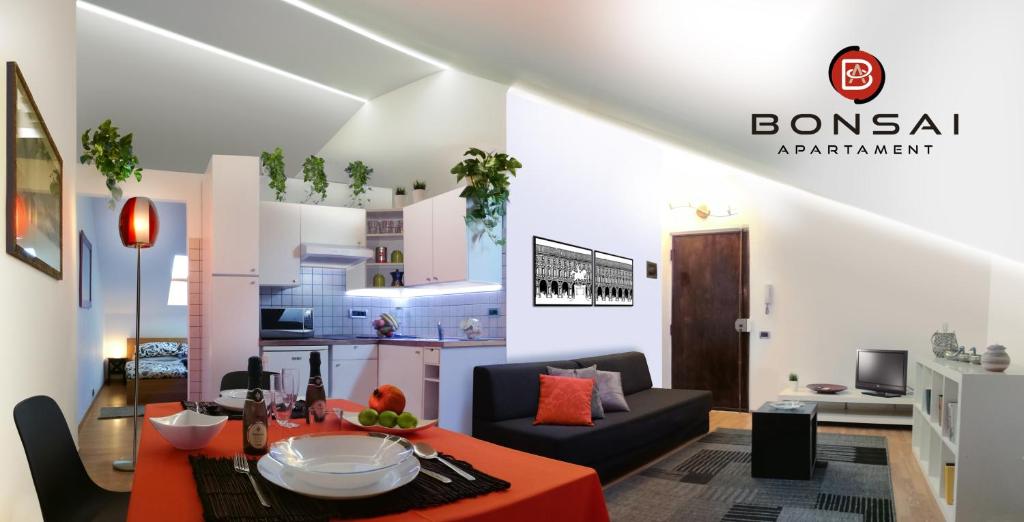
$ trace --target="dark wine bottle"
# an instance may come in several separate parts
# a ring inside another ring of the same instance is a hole
[[[262,455],[268,452],[268,414],[261,387],[262,373],[262,362],[259,357],[253,356],[248,359],[248,390],[243,409],[243,449],[245,453],[253,455]]]
[[[305,399],[307,406],[307,423],[309,423],[309,418],[311,415],[316,422],[324,422],[327,410],[326,400],[326,396],[321,375],[321,364],[320,353],[317,351],[312,351],[309,358],[310,372],[310,376],[307,387]]]

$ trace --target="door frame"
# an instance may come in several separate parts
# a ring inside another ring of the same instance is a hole
[[[669,291],[669,307],[668,314],[670,324],[668,330],[669,334],[668,353],[669,380],[672,381],[672,368],[674,324],[671,323],[675,304],[674,287],[674,237],[705,235],[739,232],[742,236],[741,245],[741,274],[742,282],[741,287],[746,289],[746,293],[741,293],[740,300],[741,316],[750,319],[750,226],[743,226],[673,232],[669,233],[669,262],[667,284]],[[746,412],[750,411],[749,397],[750,385],[750,332],[737,333],[740,346],[740,367],[739,371],[740,393],[740,403],[739,408],[713,408],[721,410]]]

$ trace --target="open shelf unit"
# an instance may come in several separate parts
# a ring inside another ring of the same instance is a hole
[[[372,251],[380,246],[387,247],[388,262],[392,253],[396,250],[404,251],[404,235],[402,231],[383,233],[378,232],[370,233],[370,222],[377,221],[403,222],[403,208],[387,208],[385,209],[366,209],[367,223],[367,245]],[[366,286],[371,288],[373,279],[376,274],[382,274],[385,278],[385,287],[390,287],[392,280],[390,273],[397,269],[404,272],[404,263],[377,263],[372,259],[366,263]],[[404,222],[402,228],[399,230],[404,230]]]
[[[779,394],[779,400],[796,400],[804,402],[813,402],[817,404],[819,422],[847,423],[908,426],[913,424],[912,409],[916,398],[911,395],[896,397],[881,397],[863,393],[859,390],[847,390],[833,394],[819,394],[804,387],[796,390],[784,389]]]
[[[915,391],[912,440],[913,454],[946,520],[1008,520],[1024,512],[1024,497],[1016,491],[1024,477],[1024,410],[1019,403],[1020,392],[1024,390],[1024,370],[1013,366],[1004,373],[985,372],[980,366],[940,359],[928,359],[913,363],[908,370],[908,376]],[[945,470],[946,464],[953,464],[953,504],[948,503],[946,497],[947,479]],[[951,416],[946,406],[955,402],[956,414]]]

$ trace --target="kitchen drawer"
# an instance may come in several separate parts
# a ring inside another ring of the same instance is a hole
[[[334,345],[332,348],[331,360],[361,360],[378,359],[378,350],[376,345]]]
[[[440,348],[425,348],[423,354],[423,360],[424,364],[436,365],[440,365]]]

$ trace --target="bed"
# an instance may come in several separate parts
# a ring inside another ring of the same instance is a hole
[[[139,395],[139,404],[187,400],[188,370],[187,366],[188,352],[188,340],[184,338],[140,338]],[[128,403],[134,401],[135,351],[135,337],[127,338],[127,353],[130,359],[126,364],[127,394]]]

